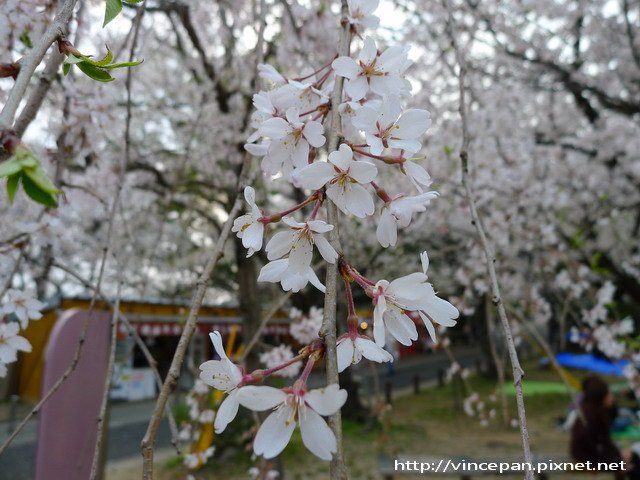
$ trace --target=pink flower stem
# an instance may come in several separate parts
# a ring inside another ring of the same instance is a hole
[[[302,373],[298,380],[295,383],[294,387],[304,387],[313,368],[315,361],[315,357],[311,356],[308,360]]]
[[[323,196],[317,199],[312,212],[311,213],[309,219],[314,221],[322,204],[324,199]]]
[[[296,81],[300,81],[305,80],[317,74],[323,70],[331,66],[331,65],[333,61],[336,57],[334,57],[328,62],[320,67],[316,70],[306,76],[293,78],[292,80]]]
[[[333,70],[331,69],[330,68],[314,85],[317,87],[315,88],[320,88],[324,82],[328,79]]]
[[[263,377],[266,377],[287,367],[299,361],[301,361],[309,355],[309,352],[305,352],[300,354],[293,358],[277,366],[267,369],[263,370],[262,373]]]
[[[352,148],[353,152],[365,156],[382,161],[388,164],[398,164],[402,165],[406,160],[402,155],[396,156],[398,157],[389,156],[375,155],[371,153],[361,149],[354,145]]]
[[[347,322],[348,332],[350,337],[354,339],[357,335],[358,319],[357,313],[355,307],[350,281],[343,276],[347,301],[348,313]]]
[[[274,222],[279,222],[282,218],[284,216],[299,210],[308,204],[314,201],[318,198],[317,192],[310,196],[302,202],[288,209],[281,212],[270,215],[264,216],[257,220],[265,225]]]

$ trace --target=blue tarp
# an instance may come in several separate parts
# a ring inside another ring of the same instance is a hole
[[[611,361],[594,355],[589,353],[583,354],[565,353],[556,354],[556,361],[563,367],[581,369],[605,375],[619,376],[623,376],[623,369],[630,361],[624,359],[616,361]]]

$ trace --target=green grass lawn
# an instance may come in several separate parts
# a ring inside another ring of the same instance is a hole
[[[482,426],[477,418],[469,417],[462,412],[459,405],[462,394],[456,397],[453,385],[447,385],[441,388],[426,389],[417,395],[407,395],[396,399],[392,406],[385,408],[382,422],[371,428],[347,420],[343,422],[345,455],[351,479],[377,479],[377,460],[379,455],[432,455],[447,458],[458,455],[500,456],[506,454],[520,454],[521,440],[519,430],[509,426],[501,418],[499,401],[489,404],[499,412],[488,426]],[[556,455],[568,453],[568,434],[556,430],[556,419],[565,413],[570,401],[569,395],[561,390],[525,396],[532,450],[539,455]],[[288,480],[297,479],[303,480],[328,478],[328,465],[308,452],[303,445],[297,430],[281,458]],[[209,465],[199,473],[203,479],[246,479],[248,470],[252,464],[249,451],[237,451],[233,454],[211,460]],[[526,380],[559,381],[558,376],[552,370],[542,369],[534,363],[525,364]],[[468,380],[472,388],[485,400],[496,390],[495,383],[479,377],[473,377]],[[178,478],[180,469],[174,466],[165,466],[166,478]],[[516,417],[515,397],[508,397],[510,416]]]

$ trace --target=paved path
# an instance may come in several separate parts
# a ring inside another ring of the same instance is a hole
[[[138,455],[140,440],[144,435],[153,406],[153,400],[133,403],[116,403],[112,405],[109,426],[108,460],[113,461]],[[422,385],[435,384],[439,370],[448,368],[449,360],[442,354],[432,354],[397,360],[391,369],[386,365],[376,365],[381,387],[388,381],[392,384],[394,391],[406,390],[412,387],[415,375],[419,375]],[[0,480],[29,480],[33,477],[37,430],[37,419],[33,419],[0,458]],[[456,358],[463,367],[474,367],[480,356],[477,348],[459,348],[454,350]],[[373,382],[371,369],[368,364],[364,363],[353,371],[354,379],[360,380],[364,394],[371,390]],[[162,423],[158,434],[157,448],[171,447],[168,425],[166,419]],[[8,434],[7,410],[5,404],[0,411],[0,443]],[[323,375],[312,375],[308,381],[311,388],[324,385]],[[28,411],[28,407],[20,406],[18,419]]]

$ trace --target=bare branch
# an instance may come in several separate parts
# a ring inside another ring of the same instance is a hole
[[[465,90],[466,62],[457,42],[452,9],[449,0],[442,0],[448,13],[447,26],[447,31],[459,65],[458,81],[459,85],[459,113],[461,118],[463,138],[460,153],[462,180],[470,210],[472,221],[477,233],[484,254],[493,297],[492,302],[497,308],[499,317],[503,327],[513,373],[520,428],[525,462],[532,464],[532,457],[527,426],[522,383],[524,372],[520,364],[512,333],[511,328],[501,296],[495,268],[495,258],[477,209],[475,197],[469,181],[469,148],[471,140],[468,125],[466,109]],[[525,480],[533,480],[533,473],[530,469],[525,472]]]
[[[327,264],[325,284],[326,290],[324,305],[324,315],[320,335],[323,339],[326,347],[325,354],[326,376],[327,385],[339,383],[336,348],[337,330],[336,312],[337,304],[338,264],[336,260],[335,264]],[[331,98],[331,114],[327,138],[327,151],[332,152],[338,148],[340,121],[339,106],[342,100],[343,82],[343,77],[336,75],[334,87]],[[330,479],[335,480],[347,479],[347,474],[342,443],[342,434],[341,413],[339,409],[335,414],[329,417],[329,425],[337,440],[337,450],[331,461],[330,470]],[[338,51],[338,56],[349,56],[351,36],[350,25],[348,19],[348,5],[346,0],[341,1],[341,27]],[[327,199],[327,222],[335,227],[328,235],[328,240],[337,252],[341,251],[339,236],[337,206]]]
[[[77,0],[65,0],[58,12],[42,36],[20,63],[20,71],[14,85],[0,114],[0,130],[10,129],[13,123],[17,110],[32,77],[37,67],[44,57],[48,49],[65,29],[72,15]]]

